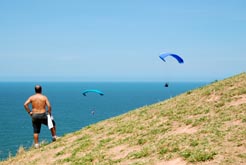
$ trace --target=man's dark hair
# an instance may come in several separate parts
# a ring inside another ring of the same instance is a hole
[[[40,85],[36,85],[35,88],[35,92],[38,93],[42,93],[42,87]]]

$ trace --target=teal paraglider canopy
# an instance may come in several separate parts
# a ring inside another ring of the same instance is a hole
[[[87,96],[87,93],[93,92],[91,93],[96,93],[102,96],[104,95],[104,93],[98,90],[94,89],[88,89],[90,90],[85,90],[82,94],[85,96]]]
[[[170,56],[174,58],[180,63],[184,63],[184,61],[179,55],[171,53],[164,53],[159,56],[164,62],[166,62],[165,58],[168,56]]]

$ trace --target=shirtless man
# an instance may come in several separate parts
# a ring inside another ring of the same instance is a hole
[[[35,148],[38,148],[39,146],[38,139],[39,141],[39,135],[41,128],[41,124],[43,124],[47,126],[47,121],[46,106],[48,109],[48,114],[51,115],[51,106],[47,97],[43,95],[42,94],[42,88],[40,85],[36,85],[35,88],[35,92],[37,93],[33,95],[28,98],[24,104],[24,107],[29,114],[32,118],[32,122],[34,134],[34,138]],[[55,141],[57,137],[56,135],[56,131],[55,124],[54,120],[52,120],[54,127],[50,129],[51,131],[53,141]],[[32,105],[32,111],[29,107],[30,102]]]

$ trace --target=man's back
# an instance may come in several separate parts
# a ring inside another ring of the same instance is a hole
[[[46,104],[49,108],[50,105],[48,100],[47,97],[41,94],[38,93],[32,96],[28,99],[27,104],[30,103],[32,104],[32,112],[35,113],[45,113],[46,111]]]

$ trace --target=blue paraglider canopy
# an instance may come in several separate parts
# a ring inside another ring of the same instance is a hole
[[[98,90],[92,89],[88,90],[85,90],[82,94],[85,96],[87,96],[87,93],[92,92],[97,93],[102,96],[104,95],[104,93]]]
[[[166,62],[165,58],[168,56],[172,56],[173,57],[180,63],[184,63],[184,61],[181,57],[176,54],[170,53],[164,53],[159,56],[164,62]]]

